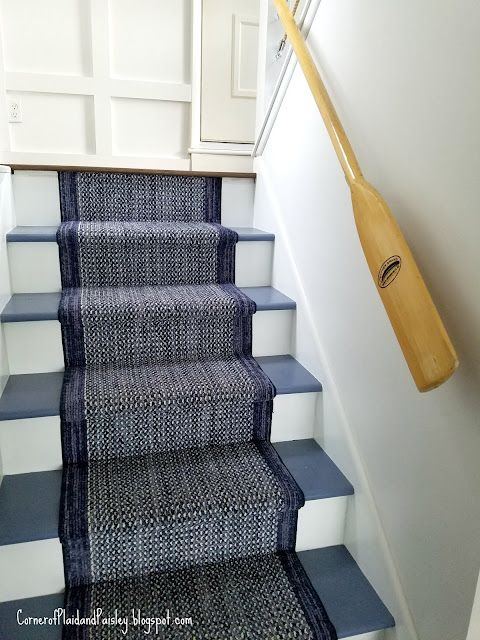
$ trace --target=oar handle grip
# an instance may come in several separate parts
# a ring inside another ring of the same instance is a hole
[[[290,10],[286,0],[273,0],[278,14],[297,57],[322,117],[349,185],[354,181],[362,178],[362,173],[353,150],[328,94],[311,54]]]

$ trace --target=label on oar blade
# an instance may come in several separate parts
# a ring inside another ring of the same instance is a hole
[[[402,263],[401,259],[398,255],[394,255],[384,261],[384,262],[380,268],[378,275],[378,284],[380,288],[385,288],[392,283],[397,276],[401,268]]]

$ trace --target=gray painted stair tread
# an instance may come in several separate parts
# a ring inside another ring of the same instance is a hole
[[[6,236],[7,242],[56,242],[56,235],[58,227],[56,226],[18,226],[8,232]]]
[[[296,309],[296,302],[279,291],[272,287],[264,286],[259,287],[245,287],[239,288],[257,304],[257,311],[272,310],[283,310]]]
[[[63,380],[63,372],[53,372],[49,373],[13,375],[9,377],[4,391],[0,399],[0,420],[6,420],[52,416],[59,415],[60,396]]]
[[[5,476],[0,489],[0,545],[58,537],[58,519],[62,471],[48,471]],[[284,462],[303,491],[307,500],[335,497],[352,493],[353,489],[331,460],[313,440],[305,441],[298,440],[291,443],[279,443],[276,448],[283,460],[282,448],[286,455]],[[303,463],[301,457],[306,457]]]
[[[1,313],[1,322],[18,322],[33,321],[58,320],[58,308],[61,294],[59,293],[39,293],[13,294],[9,301]]]
[[[23,294],[13,294],[1,313],[0,318],[2,322],[14,322],[58,320],[58,309],[61,293],[25,293]],[[296,305],[294,301],[272,287],[248,287],[240,289],[257,304],[257,311],[295,309]]]
[[[273,241],[275,238],[275,234],[254,228],[242,227],[230,227],[235,231],[236,231],[239,237],[239,241]]]
[[[394,619],[362,572],[344,545],[340,545],[316,550],[300,552],[298,555],[312,583],[324,604],[340,638],[344,638],[393,627],[395,623]]]
[[[278,394],[317,392],[321,391],[322,387],[319,381],[306,369],[290,355],[280,355],[276,356],[265,356],[256,358],[258,363],[274,384]]]
[[[58,536],[58,521],[62,475],[62,471],[48,471],[4,476],[0,489],[0,545],[14,544],[24,542],[54,538]]]
[[[314,439],[305,439],[275,443],[274,446],[286,466],[304,493],[306,500],[312,500],[350,495],[354,493],[353,486]]]
[[[395,624],[393,618],[344,546],[334,546],[300,553],[299,557],[330,616],[340,639],[391,627]],[[16,621],[17,610],[22,608],[24,616],[49,617],[55,609],[63,606],[63,594],[52,595],[0,603],[0,637],[10,640],[61,640],[62,627],[17,626]]]
[[[7,242],[56,242],[56,234],[58,226],[17,226],[6,234]],[[275,234],[253,228],[243,227],[241,228],[232,228],[239,234],[239,241],[274,241]]]
[[[52,594],[54,595],[39,596],[31,598],[0,603],[0,638],[3,640],[62,640],[62,626],[49,626],[31,625],[19,626],[16,621],[17,612],[20,608],[24,617],[30,616],[40,618],[47,617],[51,617],[55,610],[64,606],[64,599],[63,594]]]
[[[53,373],[26,374],[10,376],[3,394],[0,399],[0,420],[6,420],[59,415],[60,394],[63,380],[63,371]],[[283,356],[270,356],[257,358],[258,363],[271,379],[279,394],[314,392],[321,392],[321,384],[290,355]]]

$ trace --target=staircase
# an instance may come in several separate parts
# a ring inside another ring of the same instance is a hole
[[[0,447],[5,475],[0,490],[0,638],[7,640],[61,638],[61,628],[16,625],[16,611],[21,608],[26,616],[48,616],[55,608],[63,606],[64,570],[61,546],[58,538],[62,472],[62,454],[60,440],[60,401],[64,364],[61,329],[58,317],[61,283],[56,235],[60,217],[57,174],[53,172],[15,172],[14,179],[17,225],[7,236],[9,263],[13,295],[1,314],[11,375],[0,401]],[[271,435],[276,451],[305,496],[305,505],[299,511],[296,544],[298,555],[340,638],[379,640],[395,622],[343,544],[343,534],[348,502],[353,499],[353,487],[313,438],[317,402],[322,391],[321,384],[292,356],[295,325],[295,302],[271,287],[274,240],[273,234],[253,228],[253,180],[245,178],[224,178],[222,188],[222,224],[236,231],[239,237],[236,252],[236,284],[256,305],[257,311],[253,317],[253,356],[276,388]]]

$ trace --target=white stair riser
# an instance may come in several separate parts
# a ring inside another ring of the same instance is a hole
[[[9,242],[8,247],[8,255],[11,283],[13,293],[36,293],[57,292],[61,290],[61,285],[58,247],[55,242]],[[244,241],[238,243],[236,249],[236,276],[235,281],[238,287],[257,286],[269,286],[271,282],[271,275],[273,252],[273,242],[261,241]]]
[[[54,539],[10,545],[0,546],[0,575],[9,576],[9,580],[2,581],[0,588],[0,602],[62,592],[64,588],[63,558],[59,539]],[[304,550],[342,544],[347,497],[340,497],[308,502],[300,511],[297,532],[297,550]]]
[[[3,473],[7,475],[56,470],[62,467],[61,443],[60,438],[60,416],[47,417],[13,420],[0,422],[0,449],[3,466]],[[313,437],[313,430],[315,410],[318,394],[314,393],[305,394],[290,394],[277,396],[274,401],[274,409],[272,421],[272,442],[303,439]]]
[[[50,321],[34,321],[5,323],[4,328],[7,354],[11,374],[39,373],[64,370],[64,363],[60,324],[57,320]],[[253,317],[253,356],[267,356],[291,353],[291,344],[292,326],[294,314],[294,310],[258,311]]]
[[[3,472],[6,475],[56,470],[62,468],[62,459],[60,433],[60,420],[59,416],[44,417],[4,421],[0,421],[0,452],[2,460]]]
[[[8,256],[12,293],[34,293],[57,292],[61,290],[61,285],[58,248],[56,244],[39,242],[25,243],[8,243]]]
[[[57,172],[41,171],[16,171],[12,176],[15,202],[17,226],[54,226],[60,224],[60,204],[59,199],[58,176]],[[255,182],[252,178],[223,178],[222,183],[222,221],[224,225],[235,227],[251,227],[253,219],[253,206]]]

